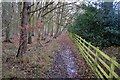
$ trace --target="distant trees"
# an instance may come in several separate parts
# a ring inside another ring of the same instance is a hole
[[[6,37],[5,41],[7,42],[11,42],[11,39],[16,35],[17,35],[19,43],[18,51],[16,57],[22,56],[27,50],[27,44],[31,44],[32,43],[32,39],[33,35],[38,37],[38,43],[36,44],[41,45],[37,47],[39,47],[44,46],[41,44],[41,40],[52,39],[56,38],[63,32],[66,27],[71,21],[72,13],[70,11],[73,9],[67,9],[70,7],[67,5],[73,5],[77,2],[66,3],[58,2],[59,3],[49,2],[44,2],[42,1],[38,2],[12,2],[6,3],[8,2],[3,2],[2,7],[3,5],[3,15],[2,13],[3,21],[3,29],[4,31],[3,36],[5,32]],[[20,36],[19,34],[20,32]]]
[[[19,8],[18,4],[14,2],[2,2],[2,33],[4,37],[5,35],[5,40],[3,41],[8,42],[13,42],[10,40],[14,38],[12,37],[17,33],[18,33],[19,28],[18,30],[18,28],[20,20],[18,8]]]
[[[5,34],[6,32],[5,37],[5,42],[11,42],[10,39],[10,33],[11,27],[10,29],[11,21],[13,16],[12,15],[12,11],[10,11],[10,8],[12,10],[12,3],[4,2],[3,1],[2,8],[3,9],[2,16],[2,22],[3,22],[2,26],[3,30],[5,27]],[[6,5],[7,5],[7,6],[6,7]]]

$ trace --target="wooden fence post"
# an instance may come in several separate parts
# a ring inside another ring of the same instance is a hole
[[[116,60],[116,57],[112,57],[111,62],[110,69],[109,78],[113,78],[113,74],[112,73],[115,69],[115,67],[113,63],[115,63],[112,61]]]
[[[98,52],[96,50],[95,57],[95,66],[97,70],[97,64]]]

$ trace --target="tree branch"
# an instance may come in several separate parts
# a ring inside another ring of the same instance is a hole
[[[74,3],[69,3],[61,5],[57,7],[57,5],[52,9],[41,16],[43,17],[54,10],[61,7],[66,5],[75,4],[77,2],[72,2]]]
[[[32,5],[28,6],[28,10],[29,9],[33,6],[34,6],[34,2]],[[38,1],[37,4],[39,3]]]
[[[32,17],[33,17],[34,13],[32,13],[29,19],[29,22]],[[36,10],[40,2],[39,1],[36,5],[35,10]]]
[[[28,14],[33,13],[34,13],[43,9],[44,8],[48,7],[48,6],[53,4],[55,2],[50,2],[50,3],[40,8],[33,11],[28,12]]]

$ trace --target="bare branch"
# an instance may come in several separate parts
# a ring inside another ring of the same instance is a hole
[[[74,3],[69,3],[63,4],[57,7],[57,5],[52,9],[41,16],[43,17],[54,10],[58,8],[62,8],[61,7],[66,5],[75,4],[77,2],[72,2]]]
[[[29,9],[33,6],[34,6],[34,2],[32,5],[28,6],[28,10]],[[37,4],[39,3],[38,1]]]
[[[32,13],[29,19],[29,22],[32,17],[33,17],[34,13]],[[35,8],[35,10],[36,10],[40,2],[38,2]]]
[[[53,4],[55,2],[50,2],[50,3],[46,5],[41,8],[37,9],[33,11],[28,12],[28,14],[33,13],[34,13],[43,9],[44,8],[48,7],[48,6]]]

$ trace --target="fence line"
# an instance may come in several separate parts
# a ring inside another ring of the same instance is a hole
[[[118,80],[120,80],[120,76],[118,76],[118,75],[115,71],[115,69],[119,69],[120,71],[120,64],[117,62],[115,57],[110,58],[110,57],[100,50],[89,43],[83,39],[79,36],[75,34],[71,33],[69,33],[70,38],[74,41],[80,52],[84,58],[91,68],[95,74],[97,78],[100,78],[104,80],[104,79],[109,78],[114,78]],[[103,57],[106,61],[107,59],[107,62],[103,60]]]

